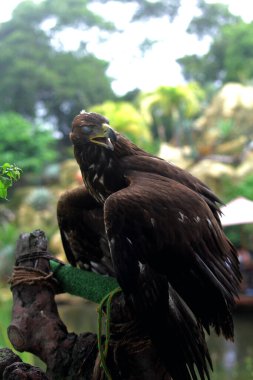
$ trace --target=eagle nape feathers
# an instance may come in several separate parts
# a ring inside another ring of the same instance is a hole
[[[144,326],[173,380],[184,380],[197,379],[196,372],[202,380],[209,379],[208,369],[211,365],[209,354],[205,343],[204,330],[209,333],[212,328],[218,334],[232,340],[234,335],[232,313],[239,287],[241,278],[236,250],[225,235],[220,222],[220,201],[206,185],[186,171],[144,151],[120,134],[113,130],[105,116],[83,111],[73,119],[70,138],[74,147],[74,154],[82,174],[84,185],[63,194],[58,203],[57,212],[59,227],[65,252],[70,263],[95,272],[116,277],[124,293],[126,300]]]

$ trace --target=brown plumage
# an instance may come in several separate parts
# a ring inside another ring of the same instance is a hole
[[[207,364],[209,358],[203,336],[202,326],[208,331],[212,326],[218,334],[222,333],[227,339],[233,339],[233,322],[231,312],[234,305],[240,281],[238,261],[235,249],[225,236],[219,220],[219,200],[208,187],[187,172],[167,162],[144,151],[110,128],[108,120],[101,115],[84,112],[75,117],[70,135],[74,148],[74,153],[81,170],[85,186],[63,195],[58,204],[58,219],[63,243],[67,257],[73,265],[79,264],[87,269],[116,276],[128,301],[144,324],[174,380],[195,379],[194,363],[202,379],[208,377]],[[172,339],[174,349],[168,349],[168,339]]]

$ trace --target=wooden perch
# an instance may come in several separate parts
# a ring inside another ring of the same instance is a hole
[[[47,240],[43,231],[37,230],[31,233],[22,234],[17,242],[16,255],[16,263],[11,281],[11,287],[13,295],[13,303],[12,320],[8,330],[8,336],[14,347],[20,352],[25,351],[33,353],[46,363],[47,367],[46,375],[34,367],[28,366],[17,358],[8,362],[7,357],[10,353],[0,350],[0,367],[5,375],[4,380],[8,380],[16,378],[14,374],[17,369],[21,372],[27,373],[28,369],[31,373],[26,378],[24,374],[18,379],[85,379],[100,380],[105,379],[104,372],[100,365],[100,358],[97,345],[97,335],[89,332],[85,332],[79,335],[69,332],[59,316],[54,298],[55,293],[61,288],[50,268],[50,257],[47,251]],[[169,380],[170,376],[163,367],[150,341],[125,304],[124,297],[121,293],[114,296],[111,307],[110,330],[110,338],[106,363],[112,379],[137,380]]]
[[[22,362],[20,358],[9,349],[5,348],[0,350],[0,378],[4,380],[48,380],[48,377],[38,368]]]

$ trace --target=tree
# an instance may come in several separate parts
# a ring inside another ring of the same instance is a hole
[[[187,80],[195,80],[204,85],[212,82],[221,85],[231,81],[236,82],[241,82],[246,83],[252,79],[253,75],[253,54],[252,50],[253,38],[253,23],[248,24],[242,22],[232,25],[224,26],[211,45],[208,53],[201,57],[196,55],[183,57],[177,61],[182,65],[184,75]]]
[[[0,112],[8,112],[14,110],[30,120],[40,117],[54,125],[68,142],[69,129],[73,116],[83,108],[88,108],[93,105],[101,103],[106,100],[114,100],[115,96],[111,88],[111,80],[106,73],[109,63],[97,58],[88,51],[87,47],[90,37],[90,32],[96,32],[98,42],[101,37],[106,40],[112,32],[116,30],[115,26],[93,11],[90,5],[96,1],[82,0],[45,0],[41,2],[24,1],[17,6],[10,21],[0,25],[0,48],[2,53],[0,57],[0,70],[1,74],[0,93]],[[161,17],[165,14],[173,20],[180,5],[180,0],[160,0],[154,3],[146,0],[131,0],[136,6],[132,21],[136,21],[153,17]],[[62,35],[67,32],[74,39],[80,39],[70,51],[66,50],[62,44]],[[125,0],[116,0],[120,2],[128,4]],[[79,38],[75,32],[79,30]]]
[[[152,130],[154,138],[159,138],[160,141],[167,141],[172,140],[178,147],[184,143],[190,143],[190,137],[189,135],[191,122],[199,113],[201,109],[201,100],[203,100],[204,94],[199,85],[195,83],[191,83],[189,84],[175,87],[165,86],[161,86],[153,92],[146,94],[142,94],[139,98],[141,113],[146,116],[152,126]]]
[[[69,126],[74,115],[83,108],[114,97],[110,84],[110,80],[106,75],[108,63],[95,57],[86,51],[86,43],[89,37],[88,30],[99,27],[102,31],[112,31],[112,25],[104,21],[98,16],[87,9],[88,1],[79,0],[47,1],[36,3],[24,1],[16,8],[10,21],[0,25],[0,48],[2,53],[0,57],[0,70],[1,74],[0,93],[0,112],[15,111],[32,120],[39,116],[46,120],[50,120],[66,138],[69,131]],[[83,30],[84,41],[76,51],[66,51],[56,42],[60,33],[68,27],[70,32],[73,27],[77,27]],[[49,20],[53,26],[45,27]]]
[[[252,61],[253,55],[252,51],[253,37],[253,23],[244,23],[240,17],[229,14],[227,6],[220,4],[206,4],[201,0],[202,6],[202,15],[193,19],[188,29],[189,32],[197,34],[200,38],[206,35],[212,36],[212,40],[209,51],[204,56],[194,55],[186,56],[177,60],[181,64],[184,77],[188,80],[197,80],[201,85],[206,87],[210,84],[215,84],[216,87],[232,81],[245,83],[251,80],[253,76],[253,66]]]
[[[197,5],[200,12],[200,15],[194,17],[191,21],[187,29],[188,32],[192,34],[196,34],[199,39],[203,38],[205,36],[209,36],[213,38],[218,34],[223,26],[229,25],[233,25],[241,21],[242,21],[241,17],[231,14],[229,10],[227,5],[219,3],[207,3],[203,0],[198,0]]]
[[[147,20],[151,18],[169,17],[170,21],[171,21],[175,18],[177,14],[181,4],[181,0],[159,0],[155,1],[145,0],[117,0],[115,1],[127,4],[131,3],[135,3],[136,7],[132,17],[132,21]],[[101,3],[106,3],[108,0],[100,0]]]
[[[30,123],[21,116],[14,113],[6,113],[4,114],[0,114],[0,153],[1,161],[14,163],[24,171],[27,173],[31,172],[38,173],[44,168],[46,164],[51,162],[56,159],[57,155],[54,145],[56,144],[51,132],[42,129],[38,126]]]

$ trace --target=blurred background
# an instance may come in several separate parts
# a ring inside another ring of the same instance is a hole
[[[0,346],[10,346],[5,331],[10,319],[11,294],[6,281],[11,273],[16,240],[21,232],[30,232],[38,227],[47,233],[51,253],[64,260],[64,256],[56,221],[56,204],[60,194],[82,182],[68,136],[73,117],[83,109],[104,114],[109,119],[112,126],[143,148],[186,169],[209,185],[228,206],[224,210],[223,224],[227,234],[237,247],[244,276],[240,299],[235,313],[236,333],[235,343],[207,337],[215,369],[211,380],[249,380],[253,378],[253,331],[252,327],[253,307],[253,214],[250,210],[253,192],[253,16],[250,10],[251,0],[230,1],[178,0],[52,0],[32,1],[10,0],[0,4],[0,166],[6,163],[14,164],[22,170],[21,178],[11,186],[0,201]],[[96,331],[95,306],[75,297],[59,299],[60,314],[71,332]],[[36,359],[29,354],[25,354],[24,360],[33,363]]]

